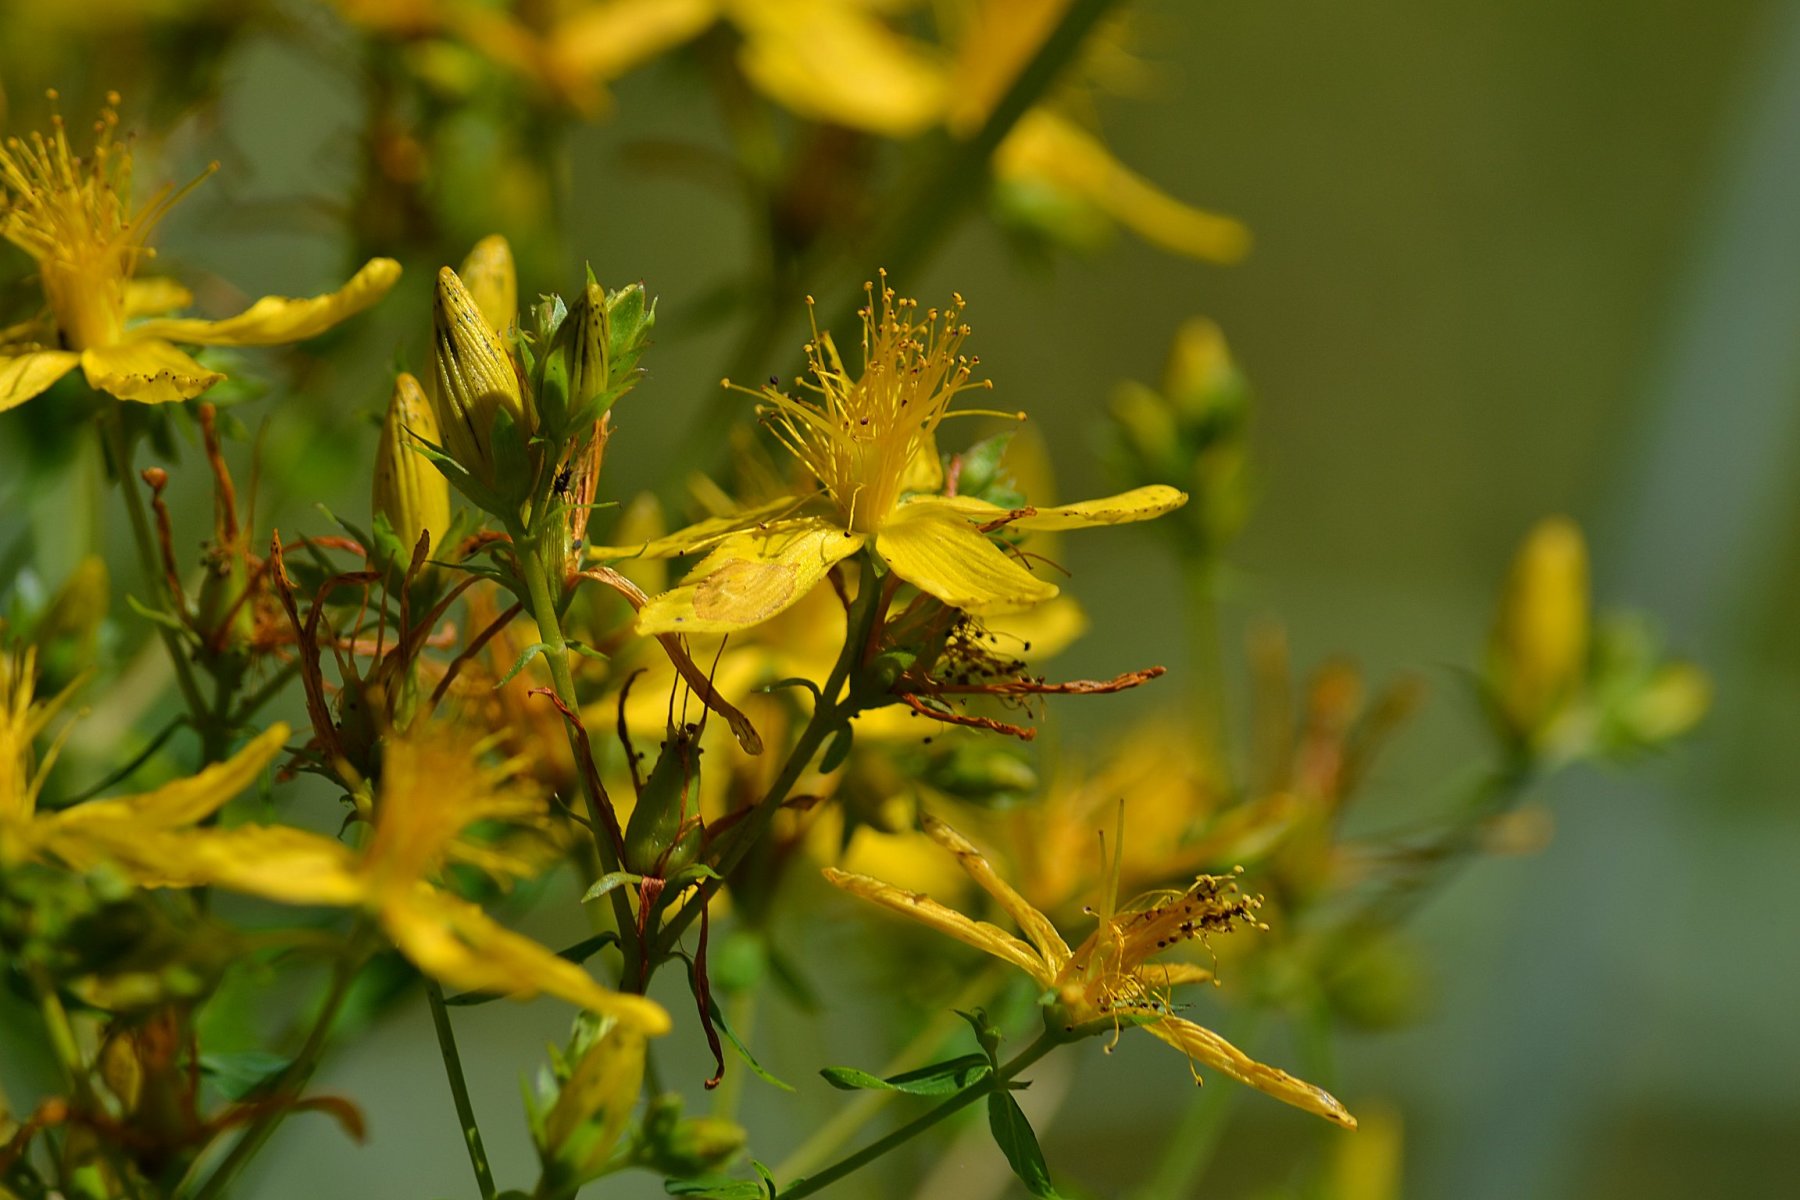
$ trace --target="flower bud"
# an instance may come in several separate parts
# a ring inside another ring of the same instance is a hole
[[[645,1039],[634,1028],[612,1021],[582,1018],[566,1056],[558,1055],[552,1073],[539,1084],[539,1102],[555,1095],[547,1111],[532,1112],[531,1122],[545,1181],[552,1190],[573,1189],[604,1172],[637,1104],[645,1070]]]
[[[502,235],[491,235],[478,241],[463,262],[458,274],[485,320],[495,330],[503,335],[518,321],[517,275],[509,242]]]
[[[519,444],[523,443],[533,425],[509,351],[457,274],[446,266],[439,273],[434,310],[434,401],[443,445],[448,454],[484,487],[494,489],[497,479],[494,435],[496,419],[503,410],[519,430]]]
[[[1525,740],[1536,739],[1561,712],[1586,678],[1590,628],[1590,611],[1587,550],[1579,528],[1565,516],[1541,520],[1528,534],[1511,567],[1491,641],[1489,674],[1493,697],[1511,732]]]
[[[678,1094],[665,1094],[652,1100],[645,1115],[641,1158],[654,1169],[677,1179],[706,1175],[724,1169],[743,1149],[747,1141],[746,1131],[734,1122],[717,1117],[682,1118],[682,1101]]]
[[[415,447],[421,439],[435,444],[441,439],[437,420],[416,377],[402,372],[398,377],[385,416],[375,462],[372,502],[373,513],[385,517],[409,556],[423,534],[429,534],[431,548],[436,550],[450,524],[449,485],[441,472]]]
[[[578,412],[604,394],[610,385],[609,348],[610,334],[608,312],[604,291],[597,283],[589,282],[562,326],[562,331],[567,339],[564,351],[568,360],[569,395],[572,410]]]
[[[700,755],[695,726],[672,728],[657,761],[641,789],[625,830],[624,861],[627,869],[640,874],[668,878],[693,863],[700,849]]]
[[[1655,669],[1645,682],[1621,704],[1617,719],[1631,739],[1640,745],[1655,746],[1672,740],[1690,731],[1704,716],[1711,704],[1712,686],[1706,674],[1690,662],[1667,662]]]

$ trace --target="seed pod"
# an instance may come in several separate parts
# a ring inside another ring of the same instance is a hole
[[[516,273],[513,255],[507,240],[502,235],[490,235],[477,242],[461,265],[458,274],[484,318],[493,329],[504,336],[518,321],[518,307]]]
[[[1580,529],[1567,517],[1550,517],[1536,524],[1516,555],[1505,586],[1490,648],[1490,682],[1495,700],[1512,733],[1528,741],[1540,734],[1559,713],[1583,682],[1587,669],[1590,622],[1587,553]]]
[[[700,754],[697,726],[688,725],[670,730],[657,761],[638,796],[625,833],[625,866],[635,873],[666,878],[692,864],[699,854],[701,834],[699,814]]]
[[[449,485],[443,475],[425,456],[413,448],[420,439],[435,443],[441,439],[437,420],[416,377],[403,372],[398,376],[385,416],[374,468],[372,510],[386,518],[408,555],[416,547],[422,534],[429,534],[431,548],[437,548],[450,523]]]
[[[493,439],[496,416],[504,409],[526,437],[533,425],[511,357],[504,344],[456,273],[447,267],[439,272],[434,311],[434,398],[442,443],[451,457],[490,490],[496,484],[496,458]]]

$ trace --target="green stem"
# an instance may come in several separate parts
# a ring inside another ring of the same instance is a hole
[[[1017,1076],[1061,1042],[1047,1031],[1016,1057],[979,1083],[958,1093],[920,1117],[812,1176],[798,1180],[780,1191],[778,1200],[797,1200],[820,1191],[901,1145],[972,1103],[1004,1088]]]
[[[1222,647],[1223,636],[1218,593],[1218,560],[1208,554],[1186,556],[1183,574],[1187,605],[1188,632],[1191,640],[1192,690],[1196,705],[1196,723],[1204,758],[1209,770],[1217,773],[1219,785],[1230,787],[1228,710]]]
[[[686,928],[708,904],[720,886],[767,831],[775,815],[830,734],[843,726],[858,707],[854,689],[840,702],[836,697],[852,680],[852,673],[860,664],[881,610],[881,583],[866,551],[861,557],[862,570],[858,593],[847,616],[846,641],[826,683],[819,693],[811,718],[793,747],[779,775],[745,821],[732,831],[713,865],[718,877],[704,880],[695,899],[666,921],[656,946],[658,960],[666,954]]]
[[[124,415],[118,402],[114,402],[98,423],[105,447],[117,473],[141,570],[150,592],[168,613],[180,613],[179,597],[171,595],[160,560],[157,541],[134,476],[131,441],[125,429]],[[181,642],[175,631],[158,622],[155,628],[167,651],[180,689],[196,728],[203,731],[210,722],[210,711]]]
[[[454,1032],[446,1006],[441,985],[434,979],[426,978],[426,989],[435,1031],[462,1134],[482,1200],[494,1200],[496,1190],[462,1067]]]
[[[556,696],[572,712],[579,712],[567,641],[561,629],[556,606],[534,534],[515,522],[511,531],[515,553],[527,588],[526,607],[548,649],[546,655]],[[605,798],[595,793],[591,783],[580,769],[586,748],[581,744],[582,730],[565,721],[565,730],[587,805],[594,846],[606,873],[619,871],[621,864],[607,833],[610,823],[601,816]],[[633,986],[644,974],[630,970],[630,964],[641,961],[635,917],[625,888],[613,888],[610,895],[625,963],[626,986]]]
[[[862,301],[862,285],[871,266],[886,268],[894,277],[909,277],[948,234],[955,219],[983,193],[989,180],[991,156],[1025,113],[1056,81],[1097,25],[1121,0],[1071,0],[1062,18],[1014,80],[975,135],[967,139],[938,138],[934,158],[913,174],[917,182],[899,203],[893,220],[878,230],[866,248],[857,252],[841,285],[842,303],[825,311],[830,318],[820,328],[838,328],[849,324]],[[780,312],[781,303],[770,304],[757,318],[752,335],[765,338],[761,352],[746,339],[736,360],[742,380],[759,379],[769,350],[788,321],[800,317],[798,300],[805,279],[814,273],[807,265],[795,272],[791,312]],[[690,444],[714,445],[731,417],[732,408],[719,400],[709,404]],[[819,284],[821,296],[838,291],[838,284]]]
[[[366,928],[359,927],[348,936],[344,951],[335,962],[330,986],[300,1051],[281,1074],[261,1115],[256,1118],[192,1200],[215,1200],[224,1195],[239,1172],[252,1160],[283,1120],[292,1105],[284,1102],[297,1096],[311,1078],[330,1041],[333,1026],[365,957]]]
[[[1512,754],[1498,769],[1478,782],[1460,818],[1432,839],[1412,852],[1416,868],[1392,881],[1344,918],[1335,945],[1355,946],[1365,934],[1399,926],[1409,920],[1431,896],[1448,884],[1472,861],[1481,844],[1483,826],[1512,809],[1538,778],[1538,767],[1529,753]]]
[[[1038,48],[972,138],[951,142],[943,148],[935,165],[923,175],[919,187],[894,222],[876,240],[873,261],[897,276],[910,274],[948,232],[953,218],[975,201],[988,180],[991,157],[1014,127],[1071,63],[1089,35],[1119,0],[1071,0],[1059,24]],[[854,298],[849,306],[853,310],[860,301]],[[859,282],[853,295],[861,296]]]
[[[883,1090],[862,1091],[822,1125],[774,1169],[777,1179],[802,1175],[849,1140],[901,1093]],[[969,1010],[988,1000],[1004,978],[999,966],[979,972],[947,1006],[877,1072],[885,1078],[922,1066],[956,1028],[967,1028],[956,1010]]]

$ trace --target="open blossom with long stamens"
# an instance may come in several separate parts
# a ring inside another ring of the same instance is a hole
[[[162,187],[138,208],[132,204],[133,163],[129,140],[117,136],[116,94],[96,123],[93,145],[85,156],[75,153],[59,115],[48,137],[37,133],[0,142],[0,235],[35,260],[47,308],[38,318],[0,330],[0,412],[32,399],[79,365],[91,387],[129,401],[163,403],[196,397],[224,378],[175,345],[271,345],[309,339],[378,301],[397,279],[401,269],[393,259],[373,258],[339,291],[308,299],[264,297],[236,316],[218,321],[165,316],[190,302],[189,292],[169,279],[138,279],[138,267],[153,254],[149,234],[189,188]]]
[[[595,547],[594,555],[609,559],[674,557],[709,551],[680,586],[654,598],[638,613],[637,626],[642,633],[730,633],[767,620],[799,601],[840,561],[869,546],[894,575],[951,607],[982,616],[1021,611],[1057,596],[1058,586],[1034,574],[990,539],[990,529],[1066,529],[1150,519],[1179,507],[1187,497],[1172,487],[1152,486],[1080,504],[1007,510],[973,497],[940,494],[945,485],[935,435],[944,418],[971,411],[950,409],[959,392],[988,385],[971,377],[977,361],[960,353],[967,335],[960,296],[947,308],[920,311],[915,301],[898,297],[884,282],[862,310],[862,368],[852,373],[828,333],[816,332],[807,349],[810,376],[798,398],[771,386],[760,391],[766,423],[821,487],[816,493],[782,499],[729,518],[715,518],[640,545]]]
[[[943,822],[924,816],[924,831],[954,856],[959,865],[1019,926],[1023,939],[987,922],[977,921],[926,896],[869,877],[826,868],[823,875],[836,886],[917,921],[1019,968],[1044,990],[1070,1031],[1133,1022],[1195,1061],[1349,1129],[1357,1124],[1343,1105],[1323,1089],[1253,1059],[1213,1031],[1172,1013],[1168,997],[1173,986],[1210,980],[1212,972],[1195,964],[1150,961],[1172,946],[1253,923],[1258,900],[1242,894],[1230,879],[1201,875],[1186,891],[1155,894],[1119,909],[1109,894],[1093,934],[1072,950],[1050,920],[1009,885],[973,845]]]
[[[586,970],[529,938],[508,929],[437,882],[449,864],[462,863],[499,878],[528,874],[530,864],[466,834],[480,822],[529,822],[542,814],[542,797],[522,779],[518,760],[491,765],[482,759],[483,747],[442,726],[420,725],[385,744],[382,777],[374,797],[373,830],[360,852],[337,840],[289,826],[245,824],[230,828],[175,831],[148,840],[125,858],[153,856],[171,886],[214,886],[283,903],[361,909],[422,972],[454,987],[528,998],[543,992],[619,1020],[647,1037],[669,1029],[669,1015],[654,1001],[605,989]]]

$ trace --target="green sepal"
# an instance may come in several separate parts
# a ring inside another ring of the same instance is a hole
[[[993,1026],[984,1009],[978,1007],[971,1010],[955,1010],[957,1015],[963,1018],[972,1027],[983,1051],[994,1066],[998,1068],[998,1050],[1001,1039],[998,1029]]]

